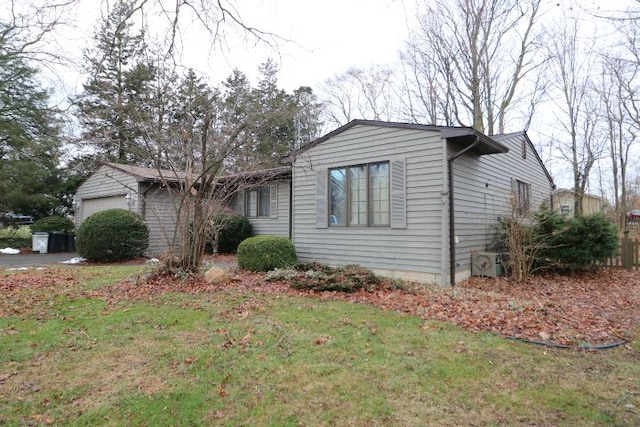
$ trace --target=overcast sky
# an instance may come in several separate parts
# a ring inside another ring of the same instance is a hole
[[[230,37],[222,50],[211,51],[208,35],[195,30],[195,24],[185,26],[183,36],[184,53],[181,62],[186,66],[194,68],[216,86],[230,75],[233,68],[237,68],[248,76],[254,85],[257,81],[257,66],[272,57],[280,64],[279,86],[289,91],[303,85],[311,86],[320,96],[322,83],[334,75],[343,73],[350,67],[364,67],[375,64],[387,64],[395,61],[414,21],[416,3],[426,0],[332,0],[314,1],[292,0],[236,0],[238,14],[247,25],[272,33],[281,38],[276,48],[256,44],[239,33]],[[56,42],[74,59],[64,69],[56,69],[57,77],[51,84],[56,87],[60,99],[80,90],[86,76],[82,75],[79,68],[82,50],[92,45],[93,30],[99,26],[100,12],[99,4],[106,4],[99,0],[83,0],[77,13],[77,26],[62,32]],[[547,19],[571,3],[580,5],[579,10],[601,11],[622,10],[636,0],[564,0],[547,2]],[[538,116],[535,125],[529,132],[537,146],[555,138],[551,133],[553,118]],[[555,176],[561,180],[566,168],[548,164]],[[153,27],[155,18],[150,13],[148,24]],[[596,30],[593,25],[585,25],[589,31]],[[589,13],[581,13],[589,20]]]
[[[238,2],[238,13],[247,25],[272,33],[278,38],[276,47],[255,43],[240,33],[230,35],[225,46],[212,52],[209,48],[207,35],[195,30],[195,25],[187,27],[183,37],[184,51],[181,62],[208,77],[211,84],[216,85],[228,77],[233,69],[237,68],[248,76],[252,83],[256,82],[258,65],[271,58],[280,63],[279,85],[289,92],[300,86],[310,86],[316,89],[328,78],[346,71],[349,67],[388,63],[395,60],[408,32],[407,18],[415,11],[414,0],[334,0],[312,1],[290,0],[256,0]],[[63,84],[65,93],[81,90],[80,86],[85,77],[79,73],[82,49],[92,45],[93,30],[99,25],[100,9],[96,8],[97,0],[83,1],[77,13],[77,26],[60,31],[57,41],[60,49],[66,50],[72,59],[68,69],[55,70],[59,81],[52,83],[57,86]]]
[[[253,10],[248,19],[255,19],[267,26],[272,25],[275,33],[296,43],[281,43],[282,61],[281,81],[285,89],[292,89],[301,85],[313,86],[336,74],[341,73],[352,66],[362,66],[387,63],[393,61],[407,35],[407,16],[413,8],[409,3],[401,0],[330,0],[318,1],[278,0],[273,2],[273,6]],[[255,52],[249,51],[245,58],[250,60],[255,57]],[[270,53],[265,51],[264,57]]]

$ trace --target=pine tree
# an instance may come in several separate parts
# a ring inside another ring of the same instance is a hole
[[[55,196],[60,183],[58,165],[61,142],[59,135],[59,123],[55,110],[48,106],[48,94],[39,84],[37,80],[38,71],[27,63],[25,58],[17,53],[11,39],[12,32],[10,27],[0,21],[0,212],[8,211],[39,216],[50,214],[58,205]]]
[[[95,151],[95,155],[101,159],[123,163],[143,164],[148,156],[141,139],[144,133],[144,124],[148,124],[149,119],[148,115],[152,101],[152,83],[155,77],[155,68],[145,57],[145,48],[144,31],[135,32],[130,18],[134,11],[132,3],[121,0],[115,4],[113,10],[94,35],[95,48],[84,53],[90,78],[84,85],[84,90],[76,102],[79,118],[84,128],[83,138]]]

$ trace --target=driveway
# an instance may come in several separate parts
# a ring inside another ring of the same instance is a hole
[[[26,267],[43,266],[49,264],[58,264],[79,256],[74,252],[59,252],[55,253],[48,253],[44,254],[36,253],[22,253],[14,255],[0,254],[0,269],[5,268],[17,268]]]

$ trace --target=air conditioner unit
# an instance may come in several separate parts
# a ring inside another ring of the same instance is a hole
[[[502,271],[502,266],[500,254],[496,253],[482,252],[474,252],[472,255],[471,272],[472,276],[491,277],[495,277],[501,275]]]

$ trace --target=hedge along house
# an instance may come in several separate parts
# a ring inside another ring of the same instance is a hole
[[[514,198],[516,214],[523,217],[543,203],[550,203],[553,182],[525,132],[489,137],[466,127],[448,127],[361,120],[354,120],[292,153],[282,160],[292,165],[293,193],[292,203],[293,239],[299,258],[335,265],[352,263],[368,267],[380,274],[446,285],[470,277],[473,252],[491,250],[499,217],[511,215]]]
[[[176,233],[177,217],[177,206],[174,198],[180,186],[186,180],[184,172],[141,167],[114,163],[104,163],[77,188],[75,196],[75,223],[77,228],[89,216],[99,211],[116,208],[126,209],[138,213],[146,222],[149,229],[149,246],[146,255],[159,256],[169,253],[178,243]],[[288,166],[256,172],[225,176],[217,179],[216,200],[224,202],[227,207],[235,209],[248,216],[254,228],[254,234],[276,234],[290,236],[290,192],[291,170]]]

